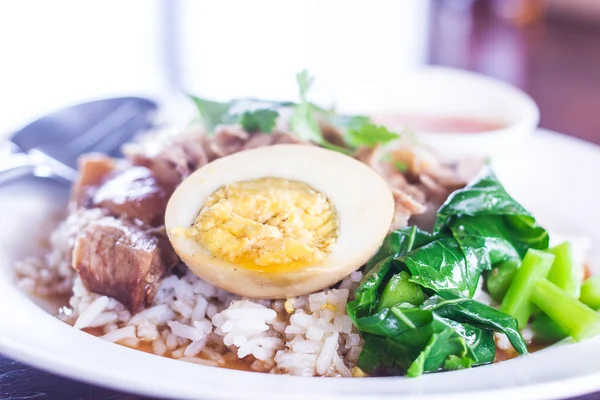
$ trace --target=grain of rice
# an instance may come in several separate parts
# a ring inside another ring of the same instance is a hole
[[[139,344],[139,340],[133,337],[129,337],[131,338],[126,338],[119,341],[118,341],[120,345],[126,346],[132,348],[137,348]]]
[[[181,347],[182,348],[178,348],[173,351],[172,350],[171,356],[174,358],[180,358],[184,356],[185,348]]]
[[[188,339],[194,341],[198,341],[203,339],[210,332],[204,330],[202,325],[192,327],[181,323],[177,321],[168,321],[167,323],[173,333],[177,336]]]
[[[307,330],[306,331],[306,337],[311,340],[317,341],[321,341],[325,333],[322,329],[316,326],[309,326]]]
[[[118,319],[116,312],[112,311],[108,312],[101,313],[94,318],[87,326],[88,327],[99,327],[116,322]]]
[[[159,336],[158,329],[157,331],[157,326],[150,321],[146,320],[140,322],[137,326],[137,336],[141,339],[147,341],[151,341],[156,340]]]
[[[203,365],[216,367],[220,365],[216,362],[216,361],[203,359],[196,357],[180,357],[179,360],[191,363],[199,364]]]
[[[206,341],[207,340],[203,339],[202,340],[194,341],[189,345],[186,348],[184,352],[184,356],[188,356],[193,357],[198,355],[202,349],[206,345]]]
[[[341,376],[347,377],[351,377],[352,375],[351,371],[350,370],[345,364],[337,352],[334,352],[334,356],[333,363],[335,367],[335,369],[339,372]]]
[[[166,339],[166,345],[169,351],[170,350],[174,350],[177,346],[177,336],[174,334],[169,334]]]
[[[43,258],[31,258],[15,265],[15,271],[20,286],[39,295],[70,294],[69,307],[60,317],[77,328],[96,326],[103,329],[105,340],[132,344],[140,341],[151,344],[152,353],[162,355],[170,353],[184,361],[207,365],[224,365],[226,355],[232,361],[250,354],[256,358],[251,367],[255,370],[302,375],[353,376],[363,341],[345,312],[347,302],[363,277],[360,271],[353,272],[339,283],[336,289],[327,289],[317,293],[285,300],[248,300],[224,291],[197,277],[184,265],[177,266],[173,273],[163,279],[149,308],[133,315],[116,300],[88,292],[71,266],[73,246],[78,235],[89,223],[103,217],[105,213],[101,209],[76,210],[74,206],[69,215],[50,236],[50,251]],[[126,154],[153,158],[163,156],[177,166],[189,170],[191,165],[202,165],[208,160],[207,151],[217,154],[227,153],[216,140],[205,141],[204,130],[195,127],[177,134],[176,129],[143,136],[140,143],[128,144],[124,150]],[[248,134],[236,131],[228,133],[225,129],[224,133],[248,139]]]
[[[134,326],[125,326],[125,327],[114,330],[102,336],[101,337],[105,340],[112,342],[116,342],[121,341],[128,338],[136,338],[136,330]]]
[[[201,297],[199,298],[198,298],[197,302],[192,314],[192,318],[194,321],[198,321],[202,320],[206,318],[206,313],[208,305],[208,303],[206,299]]]
[[[222,355],[212,349],[206,347],[201,350],[201,353],[205,358],[216,361],[224,361]]]
[[[494,337],[496,344],[497,347],[502,350],[509,350],[513,347],[512,346],[508,338],[505,334],[496,332],[495,334],[494,332]]]
[[[532,341],[535,335],[533,331],[530,326],[526,326],[521,332],[524,340],[530,342],[528,341]]]
[[[173,309],[180,314],[185,318],[191,318],[193,312],[193,308],[188,304],[180,300],[176,300],[172,305]]]
[[[101,296],[88,306],[85,310],[79,317],[76,321],[74,325],[75,329],[82,329],[88,327],[93,320],[100,315],[101,312],[108,306],[109,302],[109,298],[106,296]]]
[[[257,360],[256,360],[251,364],[250,368],[255,371],[260,372],[267,372],[268,370],[261,361]]]
[[[152,350],[154,354],[158,355],[162,355],[166,353],[167,349],[166,345],[163,340],[160,337],[152,341]]]
[[[333,332],[325,341],[322,348],[320,353],[317,359],[316,369],[318,374],[325,375],[331,364],[333,360],[334,353],[337,351],[338,345],[338,338],[339,336],[337,332]]]
[[[109,323],[103,327],[103,333],[105,334],[114,331],[114,330],[118,329],[118,325],[115,323]]]
[[[71,293],[68,306],[60,317],[65,321],[78,327],[100,327],[105,340],[135,347],[142,343],[148,343],[153,354],[167,355],[187,361],[209,365],[226,365],[225,355],[231,355],[231,362],[251,354],[254,358],[251,369],[266,372],[280,373],[284,372],[309,376],[323,374],[330,376],[345,376],[355,364],[363,342],[344,312],[348,296],[362,276],[361,272],[355,272],[341,282],[337,289],[326,290],[309,296],[298,296],[291,301],[281,300],[245,300],[217,288],[199,278],[182,266],[176,268],[177,273],[164,278],[150,307],[134,315],[116,300],[88,292],[77,275],[70,266],[70,259],[76,233],[89,222],[104,215],[98,209],[74,213],[52,234],[53,250],[43,259],[30,259],[18,266],[19,282],[24,287],[35,288],[35,293]],[[317,357],[321,363],[317,372]]]
[[[321,344],[319,340],[301,340],[303,341],[298,341],[291,346],[291,347],[294,352],[308,354],[315,354],[320,350]]]
[[[346,354],[346,360],[350,362],[351,363],[356,363],[360,355],[361,350],[362,346],[355,346],[350,348],[348,352]]]

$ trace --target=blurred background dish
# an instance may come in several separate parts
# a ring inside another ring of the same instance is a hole
[[[600,38],[600,12],[596,1],[536,0],[378,0],[367,4],[356,0],[323,2],[293,0],[283,3],[272,0],[240,1],[132,0],[125,3],[112,0],[81,3],[73,0],[41,1],[26,0],[0,5],[0,50],[3,60],[0,70],[0,105],[5,112],[0,122],[0,132],[12,131],[35,117],[73,103],[98,98],[125,95],[148,96],[164,100],[173,98],[183,90],[210,98],[223,99],[247,95],[269,98],[296,98],[293,74],[306,67],[316,76],[312,100],[328,105],[365,101],[374,97],[369,88],[385,85],[400,91],[400,80],[404,72],[426,64],[442,65],[471,70],[492,76],[521,88],[537,102],[541,110],[541,126],[593,141],[600,140],[594,124],[600,93],[598,42]],[[180,117],[191,104],[184,100],[167,110],[170,119]]]
[[[368,103],[359,105],[347,111],[351,113],[363,113],[372,116],[374,122],[384,125],[396,132],[414,132],[421,143],[434,150],[439,155],[449,160],[465,157],[484,157],[500,162],[503,157],[510,159],[511,150],[520,145],[535,131],[539,122],[539,111],[535,103],[529,96],[517,89],[500,81],[481,75],[456,69],[441,67],[424,67],[415,71],[407,72],[395,78],[398,84],[381,87],[381,94],[370,99]],[[346,111],[345,106],[340,106],[341,110]]]
[[[193,106],[182,96],[183,91],[218,99],[247,95],[280,98],[296,98],[293,74],[306,67],[317,77],[313,99],[326,105],[363,104],[366,109],[374,95],[369,88],[385,86],[401,92],[400,78],[407,72],[424,65],[448,66],[478,72],[519,87],[540,106],[541,126],[600,144],[597,116],[600,99],[600,52],[600,1],[589,0],[377,0],[366,3],[356,0],[319,2],[315,0],[279,2],[275,0],[235,1],[147,0],[79,2],[75,0],[1,2],[0,7],[0,110],[0,135],[7,135],[36,117],[68,105],[92,99],[129,95],[148,96],[162,101],[167,107],[163,118],[186,121]],[[58,378],[0,357],[0,397],[25,398],[47,393],[49,398],[132,398],[115,392]],[[527,173],[522,175],[521,189],[533,192]],[[547,174],[548,180],[538,182],[539,186],[554,184],[557,174]],[[557,172],[563,171],[561,162],[551,161]],[[566,164],[573,160],[566,158],[559,160]]]

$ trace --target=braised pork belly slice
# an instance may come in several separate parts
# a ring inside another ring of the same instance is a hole
[[[171,191],[166,189],[159,184],[149,169],[141,166],[132,166],[108,178],[95,191],[91,199],[91,206],[103,208],[113,215],[130,219],[136,219],[150,225],[162,225],[164,221],[164,214]]]
[[[110,217],[106,217],[89,224],[76,239],[73,254],[73,268],[77,270],[86,289],[91,292],[112,297],[120,302],[133,313],[141,311],[153,301],[164,273],[178,261],[162,229],[145,230],[135,225]]]
[[[78,158],[78,166],[79,174],[77,179],[74,183],[71,195],[71,201],[76,206],[80,206],[87,207],[94,192],[103,182],[108,176],[118,169],[118,161],[106,155],[97,153],[89,153]]]
[[[174,189],[174,185],[166,185],[159,182],[151,170],[143,166],[132,166],[124,160],[117,160],[101,154],[89,154],[81,157],[79,162],[80,174],[74,185],[72,195],[72,202],[76,207],[93,208],[102,208],[115,217],[137,220],[149,225],[158,226],[162,225],[164,221],[164,214],[169,197]]]

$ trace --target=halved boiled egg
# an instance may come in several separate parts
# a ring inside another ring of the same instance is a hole
[[[166,229],[172,245],[185,264],[199,277],[227,291],[253,298],[284,298],[307,294],[329,287],[360,267],[376,252],[387,233],[393,216],[394,202],[389,186],[379,175],[366,165],[348,156],[318,147],[301,145],[277,145],[240,152],[214,161],[199,169],[182,182],[169,200],[165,218]]]

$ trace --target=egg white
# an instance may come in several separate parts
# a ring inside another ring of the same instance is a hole
[[[253,298],[286,298],[310,293],[329,287],[360,267],[377,251],[387,233],[393,216],[394,206],[393,196],[387,183],[374,171],[366,165],[346,155],[314,146],[284,144],[259,148],[241,152],[216,160],[199,169],[182,182],[170,199],[166,211],[165,226],[172,245],[180,257],[196,275],[221,288],[234,293]],[[198,242],[177,232],[190,227],[209,196],[223,186],[237,182],[268,177],[304,182],[327,197],[337,213],[339,222],[338,237],[330,253],[322,263],[292,270],[281,268],[247,269],[217,258]]]

